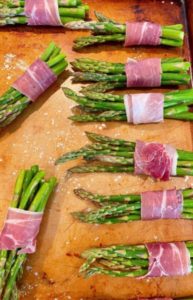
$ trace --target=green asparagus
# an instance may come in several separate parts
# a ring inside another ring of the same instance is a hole
[[[86,223],[99,224],[111,224],[127,222],[141,219],[141,194],[116,195],[112,195],[108,196],[96,194],[94,194],[83,189],[77,189],[73,191],[79,198],[89,200],[95,204],[100,207],[96,209],[90,211],[74,212],[72,214],[75,218],[81,221]],[[183,210],[180,218],[189,219],[193,219],[193,199],[192,195],[193,193],[193,189],[186,189],[182,190],[183,200]]]
[[[45,172],[41,171],[38,166],[33,166],[28,170],[22,170],[20,171],[16,181],[14,193],[10,206],[14,208],[18,208],[29,211],[38,212],[44,212],[48,200],[56,185],[56,179],[57,178],[53,177],[48,180],[44,179]],[[22,270],[27,257],[27,254],[18,254],[19,249],[14,250],[0,250],[0,262],[1,266],[0,271],[0,294],[2,300],[9,300],[13,299],[13,292],[16,296],[18,294],[17,285],[16,285],[19,278],[22,273]]]
[[[18,24],[23,25],[28,24],[28,16],[25,15],[25,1],[9,0],[4,1],[0,0],[0,26],[10,25],[14,25]],[[70,22],[82,20],[87,19],[88,15],[89,9],[88,5],[84,5],[81,0],[68,0],[66,1],[62,0],[58,0],[58,3],[60,19],[63,25]]]
[[[11,123],[18,115],[22,113],[24,109],[28,107],[28,105],[32,103],[32,101],[28,98],[12,87],[10,87],[0,98],[0,127],[4,127]],[[56,45],[52,42],[42,55],[41,58],[48,66],[53,72],[56,76],[59,76],[66,68],[68,64],[65,55],[61,53],[61,49]]]
[[[77,21],[71,22],[66,24],[65,27],[75,31],[79,29],[84,30],[91,30],[93,35],[84,37],[77,38],[74,42],[74,49],[79,50],[85,47],[98,44],[102,44],[110,42],[124,42],[126,33],[126,24],[117,23],[117,22],[102,15],[102,14],[95,12],[96,18],[97,16],[98,21],[89,22]],[[183,45],[184,35],[183,26],[184,25],[180,24],[173,25],[161,26],[160,44],[170,46],[176,47],[180,47]]]
[[[68,118],[77,122],[95,122],[118,121],[127,121],[127,119],[124,102],[124,96],[120,95],[98,93],[96,92],[83,92],[83,96],[80,96],[73,91],[67,88],[63,88],[64,94],[69,98],[75,101],[79,106],[81,113]],[[175,119],[191,121],[193,120],[193,113],[189,111],[190,107],[188,106],[193,105],[193,88],[188,90],[182,90],[166,93],[164,95],[164,118],[171,119]],[[91,108],[91,111],[87,110]]]
[[[67,153],[58,158],[55,163],[56,165],[65,163],[67,161],[76,159],[82,157],[86,161],[90,163],[88,164],[74,167],[68,170],[71,173],[92,173],[99,172],[122,173],[120,172],[129,173],[134,173],[134,160],[135,144],[136,143],[120,139],[116,139],[90,132],[86,132],[87,137],[94,143],[86,146],[78,150]],[[193,152],[181,150],[177,149],[178,158],[177,159],[177,176],[184,176],[188,175],[193,176],[193,170],[192,166],[193,158]],[[92,164],[92,161],[96,163]]]
[[[114,245],[110,247],[93,248],[86,250],[80,256],[87,261],[80,267],[80,272],[83,276],[87,278],[97,274],[102,274],[111,276],[116,277],[139,277],[148,274],[149,266],[149,258],[148,252],[146,246],[140,245],[136,246],[120,245]],[[187,242],[186,246],[191,258],[191,264],[192,262],[193,252],[192,243]],[[192,268],[192,263],[191,265],[191,270]]]
[[[73,77],[73,82],[97,82],[97,84],[94,84],[82,89],[85,92],[89,91],[102,92],[113,89],[118,88],[127,88],[127,77],[125,71],[125,64],[121,63],[114,63],[102,61],[86,58],[79,58],[72,62],[72,66],[75,71],[72,75]],[[161,59],[161,67],[162,71],[161,76],[161,85],[187,85],[190,81],[190,76],[189,72],[190,66],[190,62],[185,61],[180,57],[173,57],[175,58]]]

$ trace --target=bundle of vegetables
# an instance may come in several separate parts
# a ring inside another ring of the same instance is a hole
[[[75,218],[85,223],[100,224],[113,224],[133,221],[138,220],[173,219],[181,218],[188,219],[193,219],[192,211],[193,205],[192,199],[193,197],[193,189],[175,190],[152,191],[139,194],[107,195],[94,194],[83,189],[76,189],[74,191],[77,196],[82,199],[90,201],[100,207],[93,210],[71,213]]]
[[[37,0],[6,0],[4,1],[0,0],[0,26],[10,25],[14,25],[18,24],[23,25],[25,24],[35,26],[33,25],[62,26],[69,22],[83,20],[87,18],[89,11],[89,7],[83,4],[81,0],[49,0],[49,5],[47,0],[35,1]]]
[[[162,94],[158,93],[134,94],[123,95],[107,94],[85,91],[82,92],[83,95],[77,95],[74,91],[67,88],[63,88],[64,94],[69,98],[79,104],[75,108],[78,113],[68,118],[76,122],[97,122],[120,121],[127,121],[134,124],[162,122],[165,119],[176,119],[189,121],[193,121],[193,114],[190,110],[190,105],[193,105],[193,89],[172,91]],[[135,113],[135,119],[128,119],[126,107],[127,107],[127,103],[125,103],[126,97],[131,97],[131,102],[133,99],[134,104],[132,108],[132,112]]]
[[[23,75],[16,80],[13,84],[0,98],[0,127],[4,127],[12,122],[28,105],[32,103],[49,87],[66,68],[68,64],[66,58],[65,54],[61,53],[61,49],[52,42],[39,59],[36,60],[26,71]]]
[[[56,178],[53,177],[48,180],[45,179],[45,171],[40,170],[38,166],[33,166],[28,170],[21,170],[18,175],[15,186],[14,194],[8,211],[8,215],[3,229],[0,235],[0,262],[1,266],[0,271],[0,291],[1,299],[4,300],[19,299],[17,285],[17,281],[21,278],[25,261],[27,257],[27,253],[31,253],[35,252],[36,237],[38,233],[43,214],[50,196],[56,185]]]
[[[190,67],[190,63],[179,57],[174,58],[150,59],[139,60],[137,61],[129,58],[127,63],[114,63],[85,58],[76,59],[72,64],[73,68],[79,72],[75,72],[72,74],[73,78],[73,82],[97,82],[97,84],[92,84],[83,89],[85,91],[106,92],[105,91],[119,88],[153,87],[157,87],[163,85],[177,85],[188,84],[190,80],[190,75],[187,73]]]
[[[118,23],[111,19],[107,18],[101,14],[96,12],[95,14],[98,20],[99,21],[87,22],[80,21],[78,22],[73,22],[66,24],[66,27],[75,30],[79,29],[84,30],[84,29],[92,31],[93,35],[79,38],[74,41],[74,49],[77,50],[88,46],[102,44],[112,42],[124,42],[124,47],[139,45],[165,45],[169,46],[180,47],[183,45],[184,33],[182,24],[171,25],[167,26],[162,26],[154,23],[148,22],[127,22],[124,24]]]
[[[68,170],[72,173],[90,173],[103,172],[118,173],[122,172],[131,173],[135,173],[136,175],[143,174],[150,176],[156,179],[168,180],[170,175],[175,176],[180,176],[193,175],[193,152],[181,150],[175,150],[172,146],[159,144],[154,142],[150,143],[145,143],[140,141],[132,142],[121,139],[116,139],[90,132],[86,132],[87,137],[94,143],[88,145],[76,151],[73,151],[65,154],[56,160],[56,164],[61,164],[67,161],[76,159],[82,157],[85,161],[90,162],[85,165],[76,166]],[[94,161],[99,163],[90,164]]]
[[[86,259],[86,262],[81,266],[80,271],[86,278],[97,274],[109,275],[115,277],[138,277],[145,278],[150,277],[173,276],[179,276],[186,275],[192,272],[193,250],[193,242],[187,242],[185,243],[180,242],[176,243],[155,243],[144,245],[131,246],[125,245],[114,245],[110,247],[88,249],[81,254],[82,258]]]

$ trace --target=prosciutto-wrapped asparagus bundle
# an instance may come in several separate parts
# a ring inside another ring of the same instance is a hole
[[[58,77],[66,68],[68,64],[66,58],[65,54],[61,53],[61,49],[52,42],[39,59],[38,59],[27,69],[25,73],[16,80],[12,85],[0,98],[0,127],[4,127],[9,124],[30,104],[36,101],[40,95],[52,85],[56,81]]]
[[[179,57],[174,58],[168,58],[164,59],[156,58],[151,58],[140,60],[128,59],[127,64],[101,61],[85,58],[76,59],[72,64],[74,69],[80,71],[72,74],[73,78],[73,82],[97,82],[97,84],[91,85],[83,89],[85,91],[89,91],[102,92],[118,88],[154,87],[158,87],[168,85],[185,85],[189,83],[190,79],[188,72],[190,68],[190,63]]]
[[[82,96],[67,88],[63,88],[64,94],[69,98],[75,101],[80,106],[75,107],[76,114],[68,118],[77,122],[97,122],[120,121],[125,121],[129,123],[136,124],[158,123],[164,121],[164,119],[175,119],[193,121],[193,114],[190,110],[190,106],[193,105],[193,89],[172,91],[165,93],[151,93],[129,94],[121,95],[97,93],[98,92],[83,92]]]
[[[88,145],[76,151],[73,151],[65,154],[56,160],[56,165],[61,164],[67,161],[76,159],[82,157],[85,161],[89,162],[89,164],[77,166],[69,169],[69,172],[74,173],[91,173],[100,172],[121,173],[119,172],[133,173],[136,175],[148,175],[155,179],[164,180],[164,181],[169,180],[170,176],[184,176],[188,175],[193,176],[193,152],[175,149],[173,146],[166,144],[162,144],[154,142],[144,142],[142,141],[132,142],[120,139],[116,139],[94,133],[86,132],[87,137],[94,143]],[[96,162],[93,164],[90,162]]]
[[[28,254],[36,252],[36,240],[45,209],[49,198],[56,185],[56,178],[53,177],[48,180],[45,179],[45,172],[41,170],[40,171],[38,166],[33,166],[28,170],[21,170],[19,173],[16,181],[14,193],[3,228],[0,234],[0,261],[1,265],[0,274],[0,296],[2,300],[7,300],[18,299],[17,280],[22,277],[23,267]]]
[[[176,189],[159,191],[150,191],[139,194],[113,195],[108,196],[91,193],[82,189],[76,189],[74,192],[79,198],[89,200],[93,203],[99,206],[97,209],[86,211],[72,213],[73,216],[83,222],[95,224],[113,224],[133,221],[138,220],[172,219],[177,219],[181,218],[188,219],[193,219],[192,209],[193,207],[193,189],[177,190]]]
[[[81,0],[33,0],[7,0],[3,1],[0,1],[0,26],[21,24],[19,25],[40,26],[40,25],[47,26],[62,26],[66,23],[73,21],[77,21],[86,19],[89,11],[89,6],[82,4]]]
[[[98,21],[87,22],[79,21],[71,22],[65,25],[67,26],[65,27],[75,30],[79,29],[84,30],[91,30],[94,35],[79,38],[74,41],[74,49],[77,50],[92,45],[116,42],[120,42],[124,43],[124,47],[146,45],[158,46],[159,45],[164,45],[176,47],[180,47],[183,45],[184,33],[182,24],[178,24],[172,25],[162,26],[158,24],[149,22],[127,22],[124,24],[118,23],[113,20],[106,17],[99,13],[95,13]]]
[[[87,261],[81,266],[80,271],[85,277],[90,277],[97,274],[109,275],[115,277],[139,277],[140,279],[151,277],[181,276],[190,274],[192,272],[193,250],[193,242],[179,242],[175,243],[154,243],[143,245],[132,246],[124,245],[115,245],[110,247],[89,249],[83,252],[81,256]]]

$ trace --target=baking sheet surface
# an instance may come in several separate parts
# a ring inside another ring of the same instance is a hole
[[[168,120],[162,124],[156,125],[133,126],[125,123],[97,124],[75,124],[67,119],[74,104],[63,95],[60,85],[72,87],[70,79],[65,81],[68,74],[64,73],[52,88],[47,91],[36,103],[29,108],[11,125],[0,132],[0,225],[2,227],[12,193],[17,171],[22,168],[26,168],[33,164],[38,164],[47,171],[48,175],[55,175],[59,180],[59,184],[55,193],[49,203],[43,222],[38,240],[37,253],[29,256],[21,283],[22,299],[70,299],[74,300],[79,299],[127,299],[132,297],[177,296],[184,296],[193,295],[193,275],[184,277],[140,280],[127,278],[122,279],[99,276],[86,280],[78,275],[78,269],[82,262],[78,255],[85,249],[96,246],[128,243],[132,244],[156,241],[174,241],[193,239],[193,221],[175,221],[135,222],[126,224],[106,226],[86,225],[73,220],[70,212],[91,206],[91,204],[78,199],[73,194],[73,188],[82,187],[94,192],[110,194],[127,193],[137,193],[148,190],[178,187],[185,188],[192,185],[193,181],[190,177],[180,178],[174,178],[168,182],[155,183],[149,178],[136,177],[132,175],[120,174],[103,174],[74,176],[69,179],[66,175],[66,169],[77,164],[77,160],[55,167],[54,160],[63,153],[80,147],[87,143],[84,131],[92,131],[111,136],[134,140],[138,139],[170,143],[179,148],[192,150],[192,139],[190,123]],[[88,48],[78,53],[72,51],[72,42],[75,37],[90,34],[81,32],[66,32],[62,29],[50,28],[9,27],[0,30],[0,93],[4,92],[11,83],[22,73],[26,66],[35,60],[52,40],[60,44],[70,60],[79,57],[89,57],[104,60],[125,62],[128,57],[141,58],[149,56],[156,57],[167,57],[183,55],[188,59],[190,55],[187,40],[183,49],[165,48],[131,48],[125,49],[118,44],[114,45]],[[108,16],[123,22],[127,20],[149,20],[165,24],[169,24],[185,22],[181,1],[158,1],[149,0],[145,1],[123,0],[116,1],[104,0],[88,0],[93,16],[93,9],[101,11]],[[73,89],[79,89],[79,85],[73,85]]]

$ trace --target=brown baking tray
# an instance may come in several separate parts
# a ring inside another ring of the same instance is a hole
[[[20,168],[28,167],[32,164],[38,164],[47,171],[48,175],[55,175],[59,180],[59,184],[55,193],[50,201],[44,217],[39,237],[36,254],[28,256],[24,274],[20,283],[21,299],[36,300],[45,299],[67,299],[78,300],[85,299],[126,299],[138,297],[180,297],[193,295],[193,274],[185,277],[140,280],[127,278],[113,278],[105,276],[98,276],[85,280],[78,273],[78,269],[82,262],[78,255],[85,249],[96,246],[127,243],[132,244],[159,241],[174,241],[193,240],[193,222],[185,220],[160,220],[152,222],[135,222],[118,225],[103,225],[99,226],[82,224],[76,221],[71,217],[70,212],[88,207],[90,204],[76,198],[73,194],[73,188],[82,187],[97,193],[137,193],[148,190],[178,187],[183,188],[188,187],[193,184],[193,178],[174,178],[168,182],[155,182],[149,178],[146,179],[126,174],[89,174],[67,178],[66,170],[78,162],[71,162],[55,167],[54,160],[63,153],[80,147],[88,143],[83,131],[92,131],[111,136],[134,140],[138,139],[170,143],[179,148],[192,150],[192,127],[189,122],[167,120],[162,124],[135,126],[124,123],[93,124],[75,124],[66,118],[71,114],[71,109],[74,103],[65,98],[60,88],[61,84],[72,87],[70,78],[66,81],[67,73],[65,73],[52,88],[47,91],[37,102],[28,109],[11,125],[0,132],[0,226],[2,226],[12,192],[17,172]],[[193,31],[192,17],[193,5],[192,1],[124,0],[115,1],[105,0],[88,0],[93,16],[93,10],[101,11],[108,16],[123,22],[127,20],[149,20],[164,24],[183,23],[186,31],[185,45],[182,49],[168,48],[124,48],[118,44],[89,48],[77,53],[72,51],[72,42],[74,38],[89,34],[81,32],[67,32],[61,28],[31,28],[26,26],[7,27],[0,29],[0,92],[3,93],[6,89],[22,72],[26,64],[30,64],[47,46],[52,39],[60,44],[70,60],[86,56],[103,60],[125,62],[128,56],[136,58],[151,57],[167,57],[183,55],[190,60]],[[79,85],[73,85],[78,91]]]

